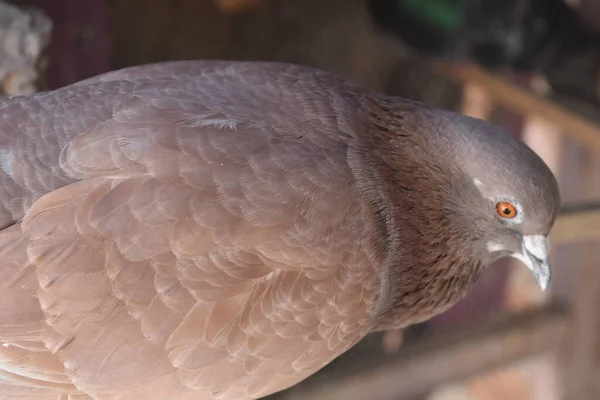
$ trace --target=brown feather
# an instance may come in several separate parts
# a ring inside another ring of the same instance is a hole
[[[419,129],[422,106],[365,92],[322,71],[282,64],[210,62],[179,62],[138,67],[106,74],[51,92],[4,100],[0,105],[0,226],[7,227],[0,232],[0,343],[0,397],[8,400],[26,397],[34,399],[159,400],[253,399],[288,387],[317,371],[373,330],[389,325],[404,326],[446,309],[461,296],[476,277],[481,266],[451,249],[464,237],[447,220],[435,191],[451,178],[445,171],[432,181],[437,165],[426,166],[414,151],[425,143],[410,131]],[[442,233],[429,222],[437,218],[449,231]],[[440,258],[427,253],[432,245],[444,253]]]

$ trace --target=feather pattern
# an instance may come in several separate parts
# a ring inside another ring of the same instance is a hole
[[[185,61],[135,67],[104,74],[55,91],[0,100],[0,398],[8,400],[250,400],[281,390],[310,376],[373,331],[408,326],[446,310],[466,293],[484,267],[502,256],[522,252],[522,235],[547,236],[561,201],[554,175],[533,151],[493,125],[405,100],[367,92],[320,70],[278,63]],[[519,226],[499,220],[493,202],[497,199],[521,199]]]
[[[378,281],[368,260],[374,257],[363,243],[368,234],[347,154],[352,116],[337,111],[345,103],[344,95],[319,81],[331,78],[285,65],[263,65],[264,74],[253,74],[254,64],[200,63],[174,63],[117,71],[52,92],[5,100],[0,108],[0,224],[6,228],[0,232],[0,324],[0,397],[6,399],[250,399],[282,389],[313,373],[359,340],[371,329],[370,311],[377,295]],[[345,241],[339,239],[340,230],[347,233]],[[288,86],[283,99],[279,88]]]

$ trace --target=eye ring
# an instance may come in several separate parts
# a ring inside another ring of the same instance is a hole
[[[504,219],[513,219],[518,216],[518,212],[517,208],[512,202],[508,201],[499,201],[496,205],[496,211],[498,215],[498,216]]]

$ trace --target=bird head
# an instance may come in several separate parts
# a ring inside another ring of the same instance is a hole
[[[549,258],[550,249],[548,237],[555,220],[560,203],[560,195],[555,177],[541,158],[524,143],[499,127],[485,121],[449,112],[432,119],[434,124],[442,124],[444,134],[437,137],[437,150],[445,153],[456,167],[455,175],[459,177],[461,184],[454,187],[449,201],[456,210],[466,228],[471,233],[470,240],[475,255],[487,265],[506,256],[516,258],[526,265],[543,291],[548,287],[551,276]]]

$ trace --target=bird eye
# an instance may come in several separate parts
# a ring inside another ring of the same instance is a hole
[[[511,219],[516,217],[517,215],[517,208],[511,202],[507,201],[501,201],[496,204],[496,210],[498,215],[502,218],[507,219]]]

